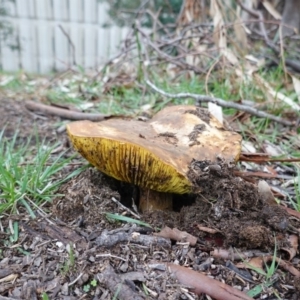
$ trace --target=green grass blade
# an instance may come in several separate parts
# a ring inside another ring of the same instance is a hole
[[[130,223],[134,223],[143,226],[151,228],[153,227],[149,224],[139,220],[134,219],[129,217],[123,216],[118,214],[106,213],[106,217],[110,220],[116,220],[125,222]]]

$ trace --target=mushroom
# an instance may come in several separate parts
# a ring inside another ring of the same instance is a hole
[[[167,106],[159,112],[150,120],[146,122],[122,119],[111,119],[97,123],[89,121],[81,121],[73,122],[67,125],[67,131],[71,141],[77,151],[93,165],[97,167],[100,171],[121,181],[132,183],[140,188],[140,199],[139,206],[142,211],[151,210],[163,210],[172,208],[172,193],[182,194],[194,191],[194,186],[188,175],[191,163],[195,161],[205,161],[216,162],[220,157],[227,162],[235,162],[239,157],[241,149],[241,135],[227,130],[205,109],[189,105]]]

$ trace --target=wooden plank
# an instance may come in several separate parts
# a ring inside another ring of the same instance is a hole
[[[84,43],[85,47],[84,48],[84,67],[87,68],[95,68],[97,59],[96,60],[97,55],[96,51],[97,47],[97,29],[93,26],[85,25],[85,34]]]
[[[63,33],[61,29],[57,26],[54,27],[54,52],[55,66],[55,70],[60,71],[68,69],[70,66],[69,45],[68,39],[67,38]],[[68,33],[69,33],[69,27],[66,22],[63,26],[64,30]]]
[[[97,23],[102,27],[102,26],[107,24],[111,21],[109,16],[107,12],[109,7],[107,3],[105,3],[99,2],[98,5],[97,19]]]
[[[84,53],[84,31],[83,26],[77,23],[76,24],[72,24],[72,26],[70,26],[70,37],[74,45],[75,49],[75,59],[77,64],[83,67],[84,67],[84,57],[83,59]],[[70,49],[70,53],[71,63],[73,60],[73,51],[74,50]]]
[[[54,66],[57,70],[64,70],[73,65],[73,50],[67,38],[58,26],[60,24],[69,35],[75,47],[75,56],[77,64],[86,68],[93,68],[104,62],[118,52],[117,48],[126,35],[129,29],[113,26],[105,29],[102,25],[111,22],[107,13],[107,4],[93,0],[15,0],[14,6],[10,4],[11,9],[16,16],[13,18],[7,17],[19,30],[22,51],[18,55],[18,52],[12,52],[1,45],[0,58],[4,68],[7,70],[17,70],[20,65],[28,72],[37,72],[46,73],[52,71]]]
[[[84,3],[84,20],[85,24],[94,23],[98,22],[97,21],[97,11],[98,7],[97,6],[97,2],[93,0],[85,0]]]
[[[109,29],[107,28],[100,27],[98,30],[98,37],[97,41],[98,47],[97,45],[98,51],[98,63],[101,64],[109,57],[109,44],[110,38]]]
[[[13,50],[6,44],[1,44],[1,66],[3,70],[8,71],[18,71],[20,68],[19,54],[18,50]]]
[[[34,0],[25,0],[27,1],[21,0],[15,0],[16,2],[16,14],[18,17],[27,18],[34,18],[35,16],[35,5]]]
[[[37,37],[39,42],[38,45],[38,57],[37,55],[39,69],[38,71],[43,74],[47,73],[51,71],[55,68],[55,61],[53,45],[54,26],[50,25],[45,22],[39,22],[37,27]]]
[[[36,40],[35,33],[35,28],[30,20],[23,19],[21,23],[19,23],[19,31],[21,47],[21,64],[22,68],[28,72],[38,72],[38,62],[35,56],[36,54],[37,45],[38,41]]]
[[[83,7],[84,3],[83,1],[85,0],[70,0],[69,7],[70,11],[69,12],[69,20],[72,22],[83,22],[84,18],[84,14]]]
[[[61,21],[68,21],[69,19],[69,11],[68,6],[69,8],[69,4],[68,0],[52,0],[53,2],[53,12],[54,20]]]
[[[97,46],[98,54],[97,61],[97,65],[102,64],[108,59],[109,55],[109,51],[110,45],[109,47],[110,39],[110,28],[108,27],[103,27],[109,23],[110,19],[107,13],[108,8],[108,4],[106,3],[98,2],[98,6],[97,15],[98,19],[97,22],[99,25],[98,31]]]
[[[108,48],[108,58],[110,58],[114,56],[118,53],[119,46],[122,39],[122,31],[120,27],[116,26],[112,26],[110,27],[109,36],[110,36]]]
[[[36,19],[51,20],[53,17],[52,5],[51,0],[42,0],[44,1],[39,0],[35,0]]]

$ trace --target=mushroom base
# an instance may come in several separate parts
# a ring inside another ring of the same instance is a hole
[[[172,210],[173,206],[172,194],[169,193],[159,192],[149,189],[144,189],[140,188],[140,192],[139,209],[143,212],[147,211],[162,210]]]

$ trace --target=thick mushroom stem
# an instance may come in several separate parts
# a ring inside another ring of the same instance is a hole
[[[150,189],[144,189],[140,188],[140,192],[139,209],[143,212],[147,211],[162,210],[172,210],[173,206],[172,194],[168,193],[155,191]]]

